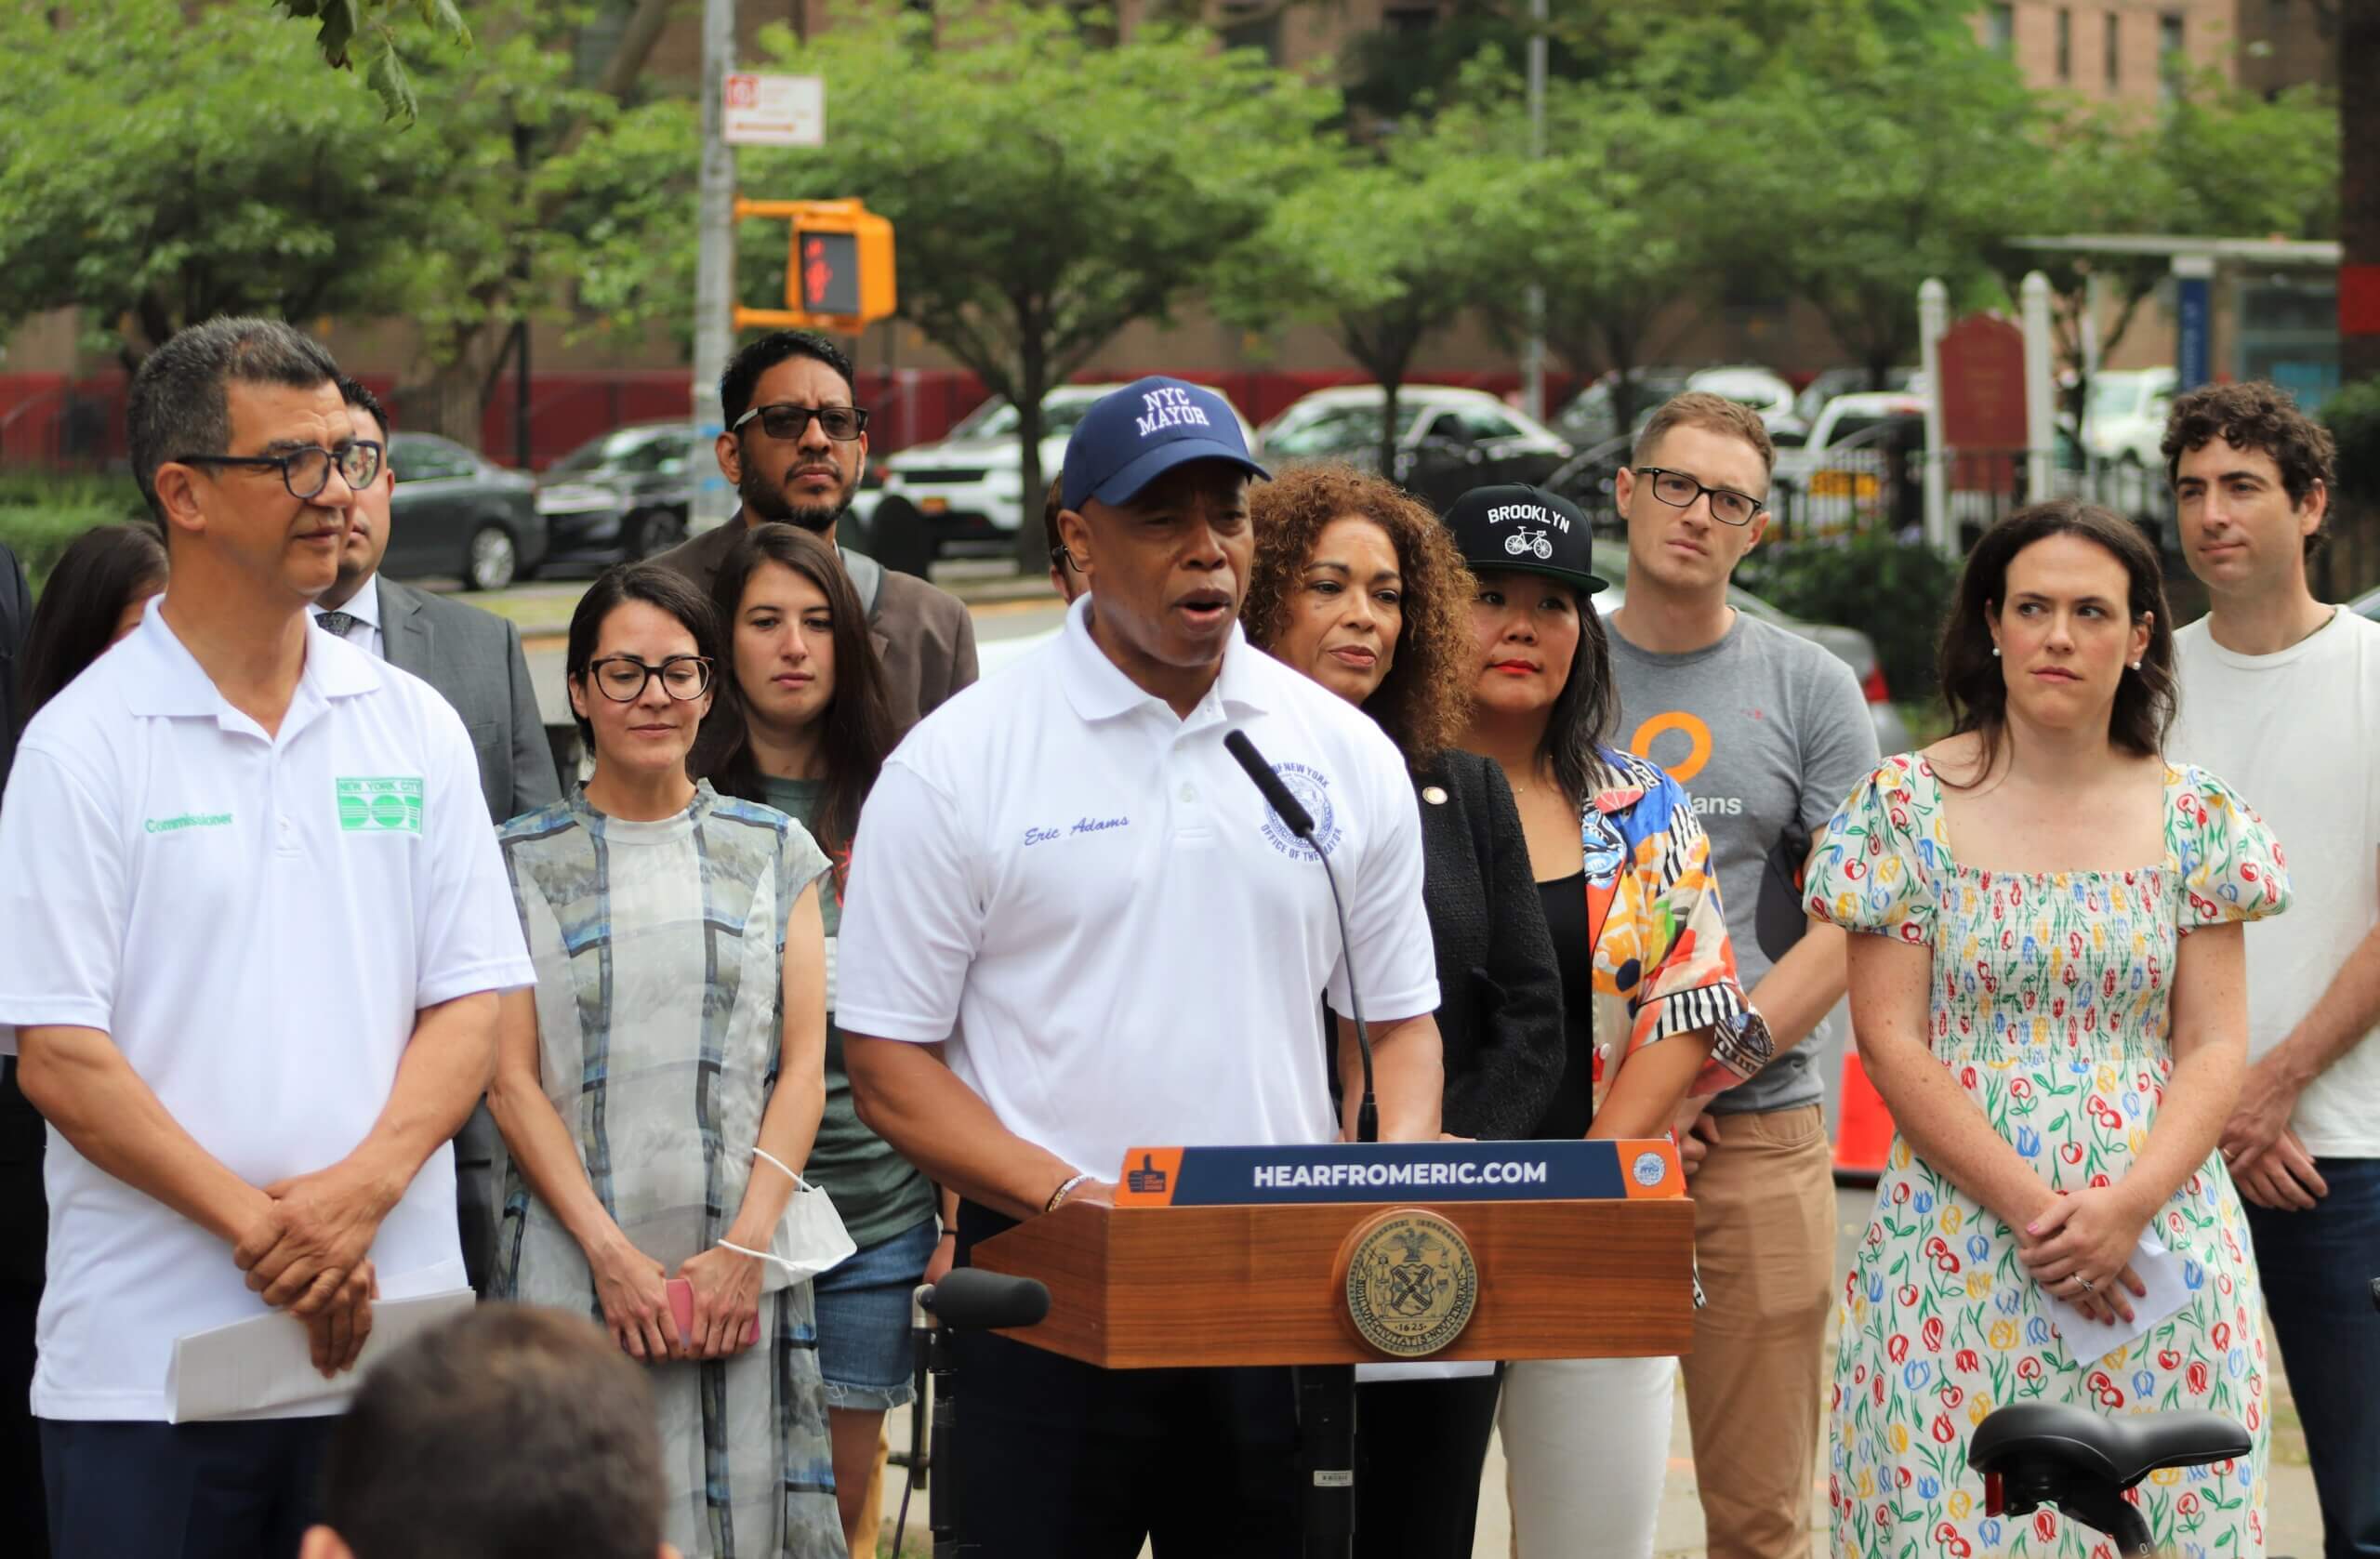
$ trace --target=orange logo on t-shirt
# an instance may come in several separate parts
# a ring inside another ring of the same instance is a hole
[[[1675,731],[1685,733],[1689,741],[1689,748],[1683,761],[1661,764],[1672,778],[1681,785],[1688,784],[1705,767],[1713,751],[1713,741],[1709,726],[1700,718],[1683,710],[1673,710],[1651,717],[1637,727],[1629,743],[1630,750],[1638,756],[1659,762],[1651,748],[1659,737]]]

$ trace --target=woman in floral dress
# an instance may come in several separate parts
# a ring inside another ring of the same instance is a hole
[[[2159,750],[2173,708],[2172,644],[2156,556],[2135,527],[2104,510],[2063,501],[2016,512],[1988,532],[1969,561],[1941,654],[1956,733],[1924,753],[1892,759],[1849,799],[1813,853],[1807,892],[1810,912],[1855,931],[1849,985],[1860,1057],[1900,1127],[1842,1304],[1831,1412],[1830,1500],[1835,1552],[1867,1556],[2104,1555],[2112,1544],[2047,1508],[2024,1520],[1990,1516],[1965,1451],[1976,1424],[2005,1403],[2056,1401],[2112,1414],[2211,1407],[2246,1424],[2254,1447],[2246,1460],[2153,1476],[2138,1494],[2157,1542],[2191,1559],[2261,1555],[2267,1439],[2263,1308],[2241,1208],[2215,1145],[2245,1066],[2245,983],[2240,923],[2281,910],[2288,892],[2277,845],[2251,811],[2213,774],[2166,766]],[[2130,1259],[2146,1233],[2179,1262],[2188,1301],[2129,1344],[2098,1356],[2070,1357],[2052,1298],[2097,1316],[2130,1317],[2142,1288]]]

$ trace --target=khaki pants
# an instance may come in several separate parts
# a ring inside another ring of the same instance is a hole
[[[1823,1349],[1834,1286],[1835,1196],[1820,1105],[1773,1112],[1715,1116],[1720,1139],[1687,1185],[1697,1208],[1696,1264],[1708,1303],[1697,1315],[1693,1352],[1682,1360],[1696,1470],[1707,1528],[1709,1559],[1808,1559],[1813,1485],[1822,1400]]]

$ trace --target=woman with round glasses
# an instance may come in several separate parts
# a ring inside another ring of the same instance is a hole
[[[819,887],[829,862],[806,830],[787,816],[687,778],[687,756],[711,701],[716,634],[711,605],[678,575],[651,564],[627,564],[602,575],[573,614],[566,660],[571,706],[595,769],[575,796],[506,824],[499,836],[539,983],[505,997],[490,1106],[511,1155],[494,1283],[497,1296],[594,1314],[628,1353],[649,1365],[666,1450],[668,1539],[685,1554],[842,1555],[812,1294],[769,1254],[811,1151],[824,1104],[826,974]],[[668,1287],[676,1279],[691,1289],[683,1331]]]

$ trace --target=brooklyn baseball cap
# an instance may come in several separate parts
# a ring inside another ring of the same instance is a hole
[[[1476,488],[1463,495],[1448,509],[1444,519],[1468,567],[1474,573],[1518,571],[1545,575],[1572,584],[1591,598],[1609,586],[1593,572],[1592,529],[1583,512],[1568,500],[1531,486],[1514,484]]]
[[[1167,377],[1149,377],[1100,399],[1074,429],[1066,447],[1063,469],[1063,503],[1077,511],[1085,501],[1127,504],[1160,474],[1190,460],[1223,459],[1262,479],[1269,475],[1249,454],[1238,420],[1224,398],[1211,390]]]

